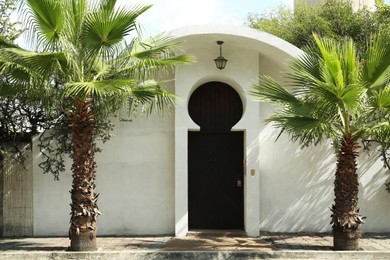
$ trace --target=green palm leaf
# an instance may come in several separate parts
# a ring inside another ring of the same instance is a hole
[[[181,51],[177,48],[179,43],[173,41],[171,37],[161,34],[143,41],[139,38],[135,38],[118,57],[117,64],[114,64],[115,74],[124,75],[131,77],[136,77],[142,80],[157,76],[156,74],[164,74],[174,67],[181,64],[188,64],[196,61],[192,55],[184,54],[180,55],[175,52]]]
[[[29,71],[29,73],[34,73],[43,77],[47,76],[57,68],[62,70],[66,68],[66,61],[63,53],[42,53],[27,51],[22,49],[16,48],[7,48],[5,49],[0,49],[0,58],[3,62],[3,67],[8,66],[12,71],[17,65],[20,70]]]
[[[0,36],[0,48],[18,48],[20,47],[6,38],[2,36]]]
[[[104,80],[88,82],[70,82],[65,85],[65,96],[82,97],[80,98],[85,99],[88,97],[94,100],[107,98],[107,96],[124,95],[128,94],[131,90],[131,89],[134,84],[134,80],[130,79],[126,80],[122,79],[120,80]]]
[[[291,116],[271,116],[273,117],[269,117],[266,121],[268,122],[272,122],[275,126],[280,127],[281,127],[289,132],[294,133],[300,133],[300,132],[314,129],[319,126],[320,122],[320,120],[313,118],[309,117]]]
[[[305,53],[301,55],[298,59],[292,61],[291,65],[292,73],[288,73],[288,78],[292,80],[292,86],[299,90],[303,85],[303,87],[307,85],[317,84],[317,82],[321,81],[321,75],[319,63],[319,58],[311,51],[313,53]],[[303,92],[300,93],[305,94]],[[299,93],[301,92],[294,92]]]
[[[293,95],[280,84],[269,76],[260,76],[259,83],[251,86],[253,90],[249,92],[253,96],[258,100],[268,102],[283,104],[299,104],[300,100]]]
[[[133,115],[140,114],[150,114],[153,112],[161,112],[166,108],[171,109],[174,105],[177,98],[174,94],[168,92],[162,88],[159,82],[152,80],[148,80],[132,88],[131,93],[128,100],[128,107],[129,113]]]
[[[316,35],[314,35],[314,38],[318,48],[319,48],[321,55],[321,69],[320,71],[322,80],[323,80],[329,84],[329,86],[334,86],[335,90],[339,92],[344,88],[343,73],[341,65],[340,55],[337,51],[339,47],[335,40],[327,38],[320,38]]]
[[[115,6],[117,2],[117,0],[104,0],[99,3],[99,7],[100,11],[114,12],[113,11]]]
[[[343,85],[347,86],[354,85],[360,80],[359,70],[360,72],[360,67],[359,63],[357,59],[358,57],[356,49],[352,40],[350,38],[344,45],[340,47],[341,54],[340,56],[341,64],[341,68],[343,75],[343,80],[345,84]]]
[[[350,85],[342,91],[340,98],[341,104],[339,105],[345,108],[350,112],[354,112],[361,104],[362,96],[366,90],[365,88],[360,85]]]
[[[390,110],[390,87],[387,88],[382,90],[378,93],[375,93],[373,96],[372,102],[374,110],[375,109],[382,109],[380,110],[386,109]]]
[[[28,5],[30,8],[26,9],[27,15],[29,16],[28,27],[33,28],[28,35],[28,39],[38,39],[38,46],[44,46],[45,49],[51,48],[55,47],[64,27],[64,23],[66,15],[65,10],[62,5],[62,1],[50,0],[27,0]]]
[[[385,149],[381,151],[383,152],[387,152],[385,151],[390,148],[390,119],[388,118],[387,117],[387,121],[382,122],[366,129],[366,133],[370,138],[370,140],[374,140],[378,142]]]
[[[278,139],[282,133],[287,133],[290,137],[293,142],[297,141],[303,145],[306,146],[312,143],[319,143],[324,137],[324,133],[326,129],[329,133],[329,129],[320,119],[311,117],[306,117],[288,114],[281,113],[280,115],[279,113],[267,118],[266,122],[270,123],[277,128],[279,128],[280,132],[277,138]]]
[[[136,18],[151,7],[151,5],[137,5],[130,9],[124,8],[118,8],[115,12],[110,8],[107,10],[101,10],[98,12],[89,13],[86,18],[83,37],[84,46],[87,50],[95,52],[96,51],[101,51],[106,56],[108,56],[115,51],[115,46],[123,40],[131,31],[135,29],[136,24],[135,22]]]
[[[363,81],[371,83],[367,86],[371,89],[377,90],[389,83],[390,77],[390,66],[388,61],[390,60],[390,45],[387,41],[383,41],[378,35],[372,37],[367,52],[364,58],[365,59],[363,73]]]

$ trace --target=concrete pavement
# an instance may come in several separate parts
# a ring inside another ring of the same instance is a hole
[[[364,234],[360,241],[360,250],[351,252],[332,251],[332,238],[330,234],[296,233],[264,233],[258,238],[250,238],[239,232],[214,232],[194,231],[184,238],[177,238],[169,236],[116,237],[97,237],[98,250],[94,252],[70,252],[66,250],[69,245],[69,239],[64,237],[46,238],[36,238],[0,239],[0,259],[12,260],[25,259],[99,259],[178,259],[268,259],[272,258],[285,259],[390,259],[390,234]]]

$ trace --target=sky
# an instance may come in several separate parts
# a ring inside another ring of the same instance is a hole
[[[202,24],[226,24],[243,25],[249,13],[253,12],[258,13],[262,13],[276,8],[281,5],[292,8],[294,0],[131,0],[118,0],[118,4],[138,3],[153,4],[153,7],[140,16],[139,20],[144,29],[144,36],[152,36],[162,32],[189,25]],[[390,0],[385,0],[385,3],[390,4]]]
[[[160,33],[188,25],[207,24],[224,24],[243,25],[249,13],[263,13],[277,8],[282,5],[292,9],[294,0],[118,0],[118,5],[149,4],[153,4],[152,8],[148,10],[139,17],[139,21],[143,28],[143,38],[156,35]],[[17,42],[23,45],[22,37],[20,37]],[[390,4],[390,0],[385,0],[385,4]]]
[[[134,3],[153,4],[153,7],[140,16],[139,21],[144,29],[144,36],[150,36],[184,26],[199,24],[226,24],[243,25],[248,14],[252,12],[261,13],[281,5],[289,7],[293,7],[293,0],[135,0],[131,1],[125,0],[120,0],[117,2],[121,4]]]

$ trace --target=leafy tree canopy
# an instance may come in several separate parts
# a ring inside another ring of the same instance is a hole
[[[29,142],[32,136],[36,134],[39,128],[43,127],[45,119],[45,112],[42,108],[42,98],[45,92],[32,90],[27,93],[23,87],[29,82],[30,78],[27,73],[22,72],[21,68],[14,66],[12,69],[9,65],[10,56],[1,55],[0,60],[0,156],[9,151],[21,155],[20,144],[25,142]],[[0,0],[0,48],[12,48],[19,49],[19,47],[12,42],[16,39],[24,32],[19,21],[14,21],[12,15],[16,10],[16,0]],[[13,73],[18,71],[19,75],[17,79],[13,78]],[[23,156],[19,156],[18,159],[23,159]]]
[[[16,9],[16,1],[14,0],[0,0],[0,36],[5,38],[11,41],[13,41],[20,36],[20,34],[24,31],[20,26],[20,22],[12,20],[11,16]]]
[[[390,30],[389,26],[390,20],[390,7],[381,1],[377,1],[376,6],[376,11],[374,12],[364,9],[354,11],[350,4],[342,1],[332,0],[327,0],[322,6],[314,7],[299,7],[294,10],[281,6],[269,12],[260,13],[250,13],[247,18],[247,24],[252,28],[267,32],[279,37],[287,41],[300,48],[314,43],[313,33],[339,40],[347,36],[352,38],[360,51],[364,51],[371,34],[382,33],[390,37]]]

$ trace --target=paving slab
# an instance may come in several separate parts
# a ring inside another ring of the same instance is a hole
[[[390,234],[364,234],[360,241],[360,251],[332,251],[332,234],[294,233],[264,233],[259,237],[255,238],[247,237],[241,232],[226,232],[218,233],[198,231],[189,233],[187,237],[181,238],[170,236],[115,237],[97,237],[98,250],[94,252],[71,252],[66,250],[70,243],[68,238],[64,237],[32,238],[6,238],[0,239],[0,259],[9,260],[30,259],[28,260],[43,259],[92,259],[96,260],[115,259],[143,259],[200,259],[281,259],[390,259]]]
[[[247,237],[244,232],[240,231],[230,231],[224,232],[212,231],[206,230],[208,231],[193,231],[189,232],[185,238],[174,237],[167,242],[163,250],[168,251],[255,251],[274,250],[274,249],[270,241],[266,241],[260,238],[251,237]]]
[[[276,250],[300,250],[329,251],[333,251],[333,236],[329,233],[268,233],[261,235],[261,238],[268,242],[270,242]],[[362,237],[359,242],[359,251],[390,251],[390,233],[377,234],[379,233],[365,233]]]

